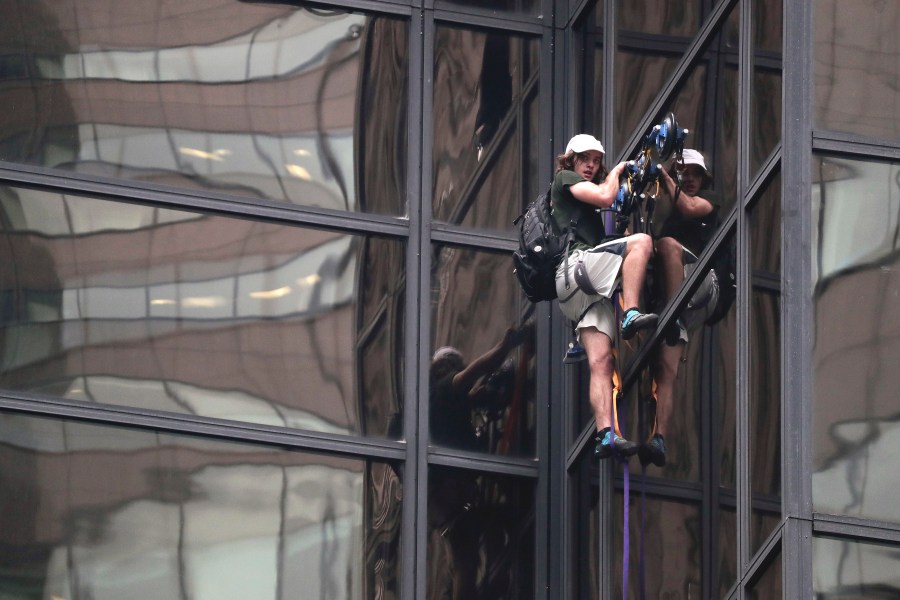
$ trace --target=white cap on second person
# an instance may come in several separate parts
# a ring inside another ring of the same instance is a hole
[[[708,172],[703,155],[699,151],[692,149],[684,149],[682,155],[684,164],[687,165],[692,164],[699,165],[708,175]]]
[[[580,153],[592,150],[598,151],[602,154],[606,153],[600,141],[590,134],[578,134],[571,138],[566,147],[565,154],[571,152]]]

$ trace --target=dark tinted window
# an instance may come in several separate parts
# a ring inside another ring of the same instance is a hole
[[[487,453],[533,456],[535,451],[535,398],[534,321],[528,315],[532,307],[525,299],[511,271],[509,253],[476,251],[448,245],[434,247],[432,286],[432,354],[429,377],[431,443],[436,445]]]
[[[514,219],[522,212],[524,201],[537,193],[537,167],[534,156],[537,143],[539,74],[537,61],[539,40],[505,32],[473,30],[445,26],[437,28],[435,36],[433,148],[433,213],[436,220],[469,227],[512,231]]]

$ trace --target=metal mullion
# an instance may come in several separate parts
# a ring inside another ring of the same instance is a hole
[[[551,516],[551,527],[559,528],[556,536],[551,531],[550,548],[557,546],[560,553],[551,556],[553,561],[549,582],[558,582],[558,589],[547,589],[546,600],[556,599],[567,600],[575,595],[575,585],[570,576],[572,560],[578,555],[578,536],[573,534],[577,526],[586,490],[588,484],[564,468],[568,442],[568,429],[573,409],[571,379],[565,375],[565,365],[551,357],[559,347],[566,325],[558,307],[548,304],[537,326],[538,344],[536,360],[544,359],[549,366],[548,381],[543,382],[545,392],[557,398],[557,402],[549,401],[549,451],[547,459],[554,485],[563,490],[563,494],[554,494],[548,488],[548,504]],[[573,38],[571,28],[551,27],[553,49],[548,59],[542,59],[541,65],[548,67],[546,91],[541,93],[542,113],[549,116],[540,124],[540,139],[545,141],[540,146],[540,156],[549,159],[541,166],[544,180],[549,180],[553,171],[551,159],[559,142],[570,128],[572,96],[564,86],[564,82],[572,81],[571,74]],[[558,25],[554,15],[553,25]]]
[[[100,425],[120,426],[183,435],[197,435],[232,442],[253,442],[307,451],[330,452],[362,458],[378,458],[395,461],[403,460],[405,453],[404,444],[400,442],[370,439],[343,434],[331,434],[216,418],[121,406],[65,399],[48,398],[29,393],[5,391],[0,396],[0,410],[56,419],[62,418]]]
[[[416,472],[415,533],[414,557],[407,564],[415,573],[408,598],[426,598],[427,548],[427,491],[429,474],[428,467],[429,403],[429,365],[425,357],[431,346],[430,297],[432,198],[431,194],[433,173],[433,82],[434,44],[436,29],[432,12],[424,9],[420,16],[421,33],[415,53],[419,58],[417,81],[422,81],[420,101],[421,145],[417,154],[421,161],[418,167],[420,178],[417,182],[419,223],[417,240],[418,268],[417,304],[416,309],[418,326],[414,334],[416,352],[415,371],[418,384],[415,399],[417,410],[416,435],[415,439],[416,455],[411,465]]]
[[[600,581],[597,600],[612,600],[614,587],[611,576],[603,577],[604,573],[611,573],[611,569],[607,570],[603,567],[612,564],[616,552],[612,542],[614,528],[611,523],[615,517],[613,509],[614,505],[613,460],[599,461],[598,479],[598,560],[597,571]],[[606,156],[615,156],[614,121],[615,93],[615,60],[617,49],[617,0],[597,0],[604,3],[603,9],[602,40],[603,71],[601,133],[606,146]],[[590,434],[586,440],[592,440],[595,428],[594,419],[590,418]],[[596,460],[589,449],[586,460]],[[624,504],[624,510],[628,510],[628,506]]]
[[[538,463],[532,459],[524,458],[513,458],[506,456],[495,455],[445,449],[431,448],[428,453],[427,461],[429,465],[444,466],[490,474],[523,477],[536,480],[538,476]]]
[[[763,543],[761,547],[748,564],[745,575],[742,579],[742,583],[741,588],[745,590],[759,582],[760,578],[767,573],[767,569],[774,564],[777,554],[781,553],[784,527],[784,521],[782,521],[769,535]]]
[[[481,232],[445,224],[433,223],[431,227],[431,241],[473,247],[477,249],[488,249],[513,252],[518,246],[518,241],[510,237],[502,238],[487,231]]]
[[[857,156],[868,159],[879,158],[894,160],[900,160],[900,145],[897,141],[879,140],[862,136],[817,130],[812,133],[813,151]]]
[[[813,513],[813,532],[817,535],[822,535],[845,538],[867,543],[888,543],[895,544],[900,543],[900,524],[855,517],[851,517],[819,513]]]
[[[497,17],[485,14],[466,12],[458,12],[445,9],[433,9],[434,20],[442,25],[449,25],[464,26],[468,28],[476,27],[483,28],[501,30],[508,33],[513,33],[537,35],[541,35],[547,26],[539,19],[534,17],[528,18],[511,16],[507,17]]]
[[[787,599],[813,597],[812,569],[812,388],[811,365],[813,328],[811,286],[811,259],[809,245],[812,235],[811,213],[812,103],[812,49],[814,38],[813,18],[814,4],[803,0],[785,0],[783,7],[783,53],[785,60],[782,113],[783,132],[782,165],[782,243],[783,287],[780,324],[782,333],[781,390],[782,405],[782,472],[783,514],[786,519],[783,537],[783,597]]]
[[[192,190],[170,189],[159,186],[140,186],[132,182],[55,173],[48,169],[0,164],[0,184],[45,190],[70,195],[79,195],[117,202],[184,210],[195,210],[211,214],[284,224],[322,226],[350,232],[361,232],[400,236],[408,235],[408,221],[404,219],[363,213],[352,213],[330,209],[312,208],[266,200],[206,191],[200,193]]]
[[[750,440],[751,429],[749,384],[751,352],[750,317],[751,308],[750,245],[751,241],[749,212],[744,201],[749,183],[750,130],[752,93],[752,17],[754,0],[740,0],[739,5],[738,116],[736,197],[740,199],[736,225],[736,266],[737,292],[735,303],[737,309],[736,332],[736,424],[737,560],[738,579],[742,581],[738,593],[738,598],[746,597],[746,574],[750,561],[750,538],[752,506]]]
[[[404,434],[407,441],[402,498],[400,598],[415,598],[420,584],[420,575],[426,534],[418,524],[425,523],[426,501],[425,432],[427,428],[427,414],[421,415],[421,407],[428,404],[422,401],[425,378],[427,373],[420,346],[421,331],[427,322],[422,319],[423,313],[427,315],[428,282],[423,247],[428,243],[424,230],[430,216],[429,205],[422,201],[424,171],[423,131],[412,124],[423,123],[424,99],[428,93],[424,86],[411,83],[408,87],[409,126],[407,132],[407,213],[409,217],[410,235],[407,246],[406,265],[407,274],[405,304],[404,365]],[[430,38],[424,35],[424,12],[418,9],[410,20],[408,82],[425,82],[425,44]]]
[[[536,488],[535,509],[536,526],[535,559],[537,566],[535,577],[537,595],[548,600],[561,597],[560,591],[564,577],[565,556],[564,537],[567,490],[564,484],[565,473],[558,468],[554,443],[554,433],[563,431],[556,423],[554,407],[559,408],[560,402],[552,402],[551,381],[555,381],[552,371],[559,361],[552,361],[552,331],[550,317],[554,305],[545,302],[535,306],[534,317],[537,323],[536,332],[535,365],[551,365],[550,369],[536,369],[536,448],[538,463],[538,483]],[[552,0],[543,0],[544,14],[548,15],[551,26],[544,29],[541,39],[538,68],[537,131],[530,138],[537,146],[539,181],[549,180],[550,162],[541,159],[552,156],[554,68],[553,61],[556,33],[553,27]],[[539,557],[544,550],[549,560],[540,561]]]
[[[408,16],[412,14],[413,9],[409,2],[402,3],[397,0],[340,0],[340,2],[330,2],[322,0],[316,0],[308,4],[324,6],[341,10],[347,10],[347,9],[386,14],[392,14]],[[288,4],[295,6],[299,3],[293,0],[279,2],[275,0],[277,3]]]

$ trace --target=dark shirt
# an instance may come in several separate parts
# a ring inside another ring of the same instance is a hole
[[[574,171],[562,170],[555,175],[551,188],[551,199],[553,207],[553,217],[561,230],[569,226],[573,218],[578,218],[576,227],[575,240],[572,249],[584,249],[596,246],[604,241],[605,235],[605,226],[600,209],[576,199],[571,193],[569,188],[573,185],[585,180]]]
[[[715,231],[718,220],[718,212],[720,205],[720,196],[709,189],[702,189],[696,195],[708,200],[713,206],[713,210],[709,214],[699,218],[686,218],[674,205],[660,229],[659,237],[672,237],[693,253],[699,255]]]

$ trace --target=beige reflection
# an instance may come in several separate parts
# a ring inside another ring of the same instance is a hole
[[[10,227],[3,237],[13,259],[0,266],[0,287],[22,301],[10,304],[10,317],[2,325],[0,383],[5,387],[106,402],[325,431],[384,436],[399,420],[398,352],[403,251],[399,242],[132,205],[4,188],[0,194]],[[369,370],[389,375],[371,380]],[[360,276],[372,284],[363,287]]]
[[[0,518],[4,547],[17,549],[22,585],[45,597],[103,600],[117,598],[271,598],[296,597],[369,598],[396,586],[396,557],[392,553],[398,540],[400,487],[395,472],[387,482],[384,467],[353,460],[167,435],[8,415],[0,417],[0,462],[18,492],[6,485],[0,495],[8,508]],[[379,510],[379,522],[369,521],[364,509],[369,503]],[[9,470],[13,464],[26,464],[29,468]],[[380,572],[376,575],[374,561],[380,561]]]

